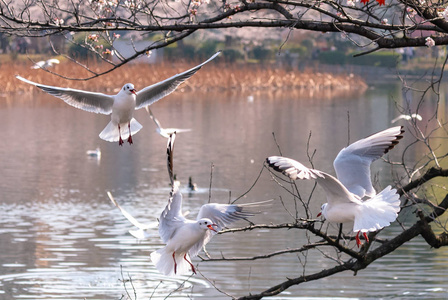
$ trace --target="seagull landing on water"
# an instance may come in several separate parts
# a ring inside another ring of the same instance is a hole
[[[44,69],[49,68],[54,66],[54,64],[58,64],[61,62],[57,59],[53,59],[55,58],[51,59],[48,59],[50,60],[36,62],[31,68],[32,69]]]
[[[133,118],[134,110],[142,108],[150,105],[175,91],[178,86],[196,73],[201,67],[209,62],[219,55],[220,51],[206,61],[199,65],[191,69],[160,82],[149,86],[137,92],[133,84],[129,83],[125,84],[117,95],[111,95],[67,88],[48,86],[33,82],[17,75],[16,78],[37,87],[50,94],[61,99],[70,105],[86,111],[108,115],[111,114],[111,120],[104,130],[99,135],[101,139],[111,142],[119,142],[119,146],[123,144],[123,138],[128,140],[129,145],[133,143],[132,136],[138,132],[143,126]]]
[[[153,114],[149,106],[146,106],[145,108],[148,113],[149,113],[150,117],[154,122],[156,125],[156,129],[157,133],[163,137],[168,138],[173,134],[175,133],[188,132],[192,130],[190,129],[168,128],[163,128],[158,120]]]
[[[211,240],[212,236],[219,232],[225,226],[235,221],[249,217],[255,213],[245,210],[249,207],[255,207],[265,202],[249,204],[235,205],[231,205],[211,203],[202,206],[199,211],[196,220],[187,220],[182,213],[182,194],[180,193],[178,185],[174,184],[173,173],[172,169],[174,140],[175,134],[173,134],[168,141],[167,151],[168,169],[172,186],[168,203],[159,218],[159,233],[162,240],[166,246],[156,251],[151,253],[150,257],[159,272],[168,276],[188,274],[190,270],[196,274],[196,269],[191,261],[191,257],[195,257],[204,246]]]
[[[404,131],[402,126],[397,126],[377,133],[356,142],[341,150],[334,161],[337,178],[319,170],[311,169],[292,159],[276,156],[271,156],[266,159],[269,166],[294,180],[299,179],[314,179],[324,189],[328,203],[322,204],[321,213],[327,221],[337,223],[354,222],[353,231],[357,233],[356,240],[358,248],[361,244],[358,233],[362,232],[364,237],[368,243],[367,232],[376,231],[388,225],[396,219],[400,210],[400,204],[399,195],[389,185],[377,195],[371,183],[370,168],[371,163],[393,148],[403,136]]]

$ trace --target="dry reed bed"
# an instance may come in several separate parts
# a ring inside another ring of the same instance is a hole
[[[183,92],[199,91],[216,91],[231,90],[244,92],[253,91],[265,91],[269,92],[282,90],[295,91],[324,91],[328,90],[337,91],[360,91],[367,87],[362,79],[352,75],[336,75],[314,72],[310,70],[304,72],[292,71],[276,68],[261,68],[238,65],[232,65],[228,66],[223,63],[211,62],[180,87]],[[130,82],[134,84],[137,90],[170,77],[197,65],[193,63],[163,63],[154,65],[144,64],[128,64],[110,73],[88,81],[68,80],[41,70],[34,70],[28,65],[3,64],[0,73],[0,81],[2,85],[0,92],[5,93],[39,92],[36,88],[20,81],[15,78],[16,74],[36,82],[48,85],[67,87],[95,91],[99,91],[114,94],[126,83]],[[64,62],[51,69],[51,71],[68,77],[83,78],[91,76],[85,69],[69,62]],[[101,65],[94,65],[89,67],[97,73],[101,70]]]

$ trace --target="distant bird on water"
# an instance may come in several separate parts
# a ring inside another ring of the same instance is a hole
[[[96,158],[100,159],[101,157],[101,151],[99,147],[98,147],[94,150],[87,150],[86,152],[87,156],[94,158]]]
[[[70,105],[86,111],[108,115],[111,114],[111,121],[99,135],[101,139],[111,142],[119,142],[119,146],[123,144],[123,135],[129,144],[133,144],[132,135],[137,133],[143,126],[133,118],[134,110],[142,108],[150,105],[173,92],[182,83],[192,76],[203,66],[220,54],[220,50],[203,63],[193,68],[165,80],[149,86],[137,92],[133,84],[129,83],[124,85],[117,95],[110,95],[68,88],[48,86],[33,82],[17,75],[16,78],[37,87],[50,94],[61,99]],[[127,126],[128,130],[123,129]]]
[[[31,68],[32,69],[44,69],[49,68],[54,66],[54,64],[58,64],[61,62],[57,59],[53,58],[54,59],[48,59],[50,60],[36,62]]]
[[[281,172],[293,180],[300,179],[314,179],[325,190],[327,201],[321,208],[321,214],[330,222],[339,223],[354,222],[353,231],[357,233],[356,238],[357,245],[360,246],[359,232],[361,232],[368,243],[367,232],[375,231],[389,225],[395,220],[400,210],[400,204],[399,195],[389,185],[377,195],[372,185],[370,171],[370,164],[393,148],[400,140],[404,131],[402,126],[397,126],[382,131],[360,140],[341,150],[334,161],[334,166],[338,179],[322,171],[308,168],[299,162],[289,158],[276,156],[266,158],[268,165],[277,171]]]

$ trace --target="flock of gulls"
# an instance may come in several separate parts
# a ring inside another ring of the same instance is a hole
[[[151,253],[150,257],[159,272],[169,276],[197,273],[191,258],[197,256],[201,250],[221,229],[238,220],[246,220],[257,213],[252,209],[265,205],[268,201],[246,204],[225,204],[209,203],[200,208],[195,220],[186,219],[187,212],[182,212],[182,195],[173,172],[173,154],[175,137],[178,132],[190,131],[190,129],[164,128],[151,112],[150,105],[173,92],[179,85],[190,78],[202,67],[220,55],[219,51],[207,60],[195,67],[137,91],[133,84],[128,83],[115,95],[111,95],[68,88],[49,86],[33,82],[17,75],[17,79],[35,86],[77,108],[91,112],[111,115],[111,121],[99,135],[101,139],[111,142],[118,142],[121,147],[126,139],[129,144],[133,143],[132,136],[143,127],[133,117],[134,110],[145,107],[156,126],[159,134],[168,139],[167,148],[167,165],[171,188],[169,199],[157,222],[146,224],[141,223],[119,205],[109,191],[107,194],[112,202],[137,229],[128,231],[138,239],[146,239],[152,237],[148,229],[158,227],[160,237],[166,246]],[[377,193],[371,182],[371,163],[380,158],[398,144],[404,133],[403,126],[394,126],[356,141],[340,151],[334,161],[335,177],[323,171],[312,169],[293,159],[279,156],[271,156],[266,159],[266,165],[278,172],[282,173],[292,180],[305,179],[313,179],[325,191],[327,203],[323,204],[318,217],[322,215],[329,223],[353,223],[353,231],[356,235],[356,243],[359,248],[362,244],[359,236],[361,232],[367,244],[369,241],[367,233],[380,230],[395,221],[400,210],[400,200],[396,190],[389,186]],[[398,116],[394,123],[400,119],[413,120],[421,120],[420,115]],[[38,62],[38,69],[60,61],[50,60],[45,62]],[[100,157],[101,151],[98,149],[87,152],[90,157]],[[196,188],[190,177],[189,184],[191,189]]]

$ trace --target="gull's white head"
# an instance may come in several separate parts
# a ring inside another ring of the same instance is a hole
[[[132,94],[136,95],[136,89],[135,89],[133,84],[129,83],[128,83],[123,86],[122,91],[123,91],[128,94]]]
[[[322,215],[323,215],[325,219],[326,217],[326,212],[327,204],[329,203],[324,203],[321,207],[321,212],[318,212],[320,213],[316,216],[318,217]]]
[[[210,219],[206,218],[203,218],[198,221],[198,223],[199,227],[204,230],[211,230],[217,232],[217,230],[213,227],[217,227],[218,225],[213,223]]]

